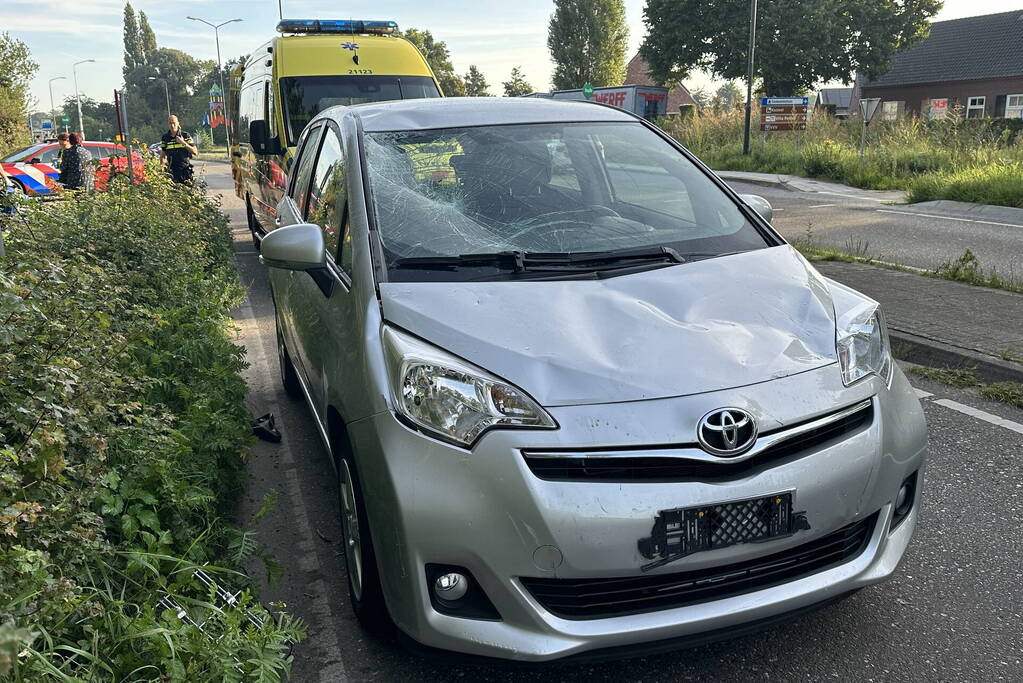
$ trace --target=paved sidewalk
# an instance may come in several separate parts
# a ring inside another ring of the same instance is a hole
[[[981,376],[992,381],[1011,379],[1023,382],[1023,361],[1008,361],[1000,356],[1007,351],[1018,359],[1023,357],[1023,295],[1002,290],[975,286],[858,263],[818,261],[813,264],[822,274],[864,293],[882,304],[890,329],[893,345],[904,344],[910,347],[911,360],[956,366],[977,365]]]
[[[829,195],[834,195],[876,202],[880,204],[905,203],[907,199],[906,193],[900,190],[886,191],[861,189],[841,184],[782,174],[721,170],[714,171],[721,178],[727,181],[732,180],[768,186],[780,186],[800,192],[811,192]]]

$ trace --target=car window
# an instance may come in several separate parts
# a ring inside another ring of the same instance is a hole
[[[621,122],[508,125],[435,130],[367,133],[365,149],[374,214],[391,269],[415,270],[415,265],[402,266],[400,259],[505,252],[573,254],[665,246],[693,259],[761,248],[771,244],[731,198],[680,151],[641,123]],[[453,268],[442,276],[456,279],[480,274]]]
[[[306,205],[308,185],[314,164],[322,131],[321,127],[317,126],[306,133],[304,142],[298,154],[298,165],[295,172],[295,179],[288,195],[295,201],[300,216],[304,216],[306,212]]]
[[[86,145],[86,149],[91,153],[93,160],[103,159],[116,154],[124,155],[126,152],[109,145]]]
[[[601,151],[609,182],[616,200],[639,206],[647,206],[694,223],[696,218],[688,193],[688,185],[684,176],[674,175],[667,170],[663,153],[650,155],[648,150],[636,149],[625,140],[613,135],[598,135],[596,139]]]
[[[38,156],[42,163],[51,164],[55,164],[60,150],[60,146],[55,146],[36,153],[34,156]]]
[[[333,128],[327,127],[313,173],[309,194],[306,218],[308,222],[318,225],[323,229],[325,246],[328,255],[334,259],[338,253],[339,237],[342,227],[342,219],[347,197],[344,169],[344,157],[341,143]]]
[[[43,147],[43,145],[33,145],[21,149],[3,158],[1,162],[8,163],[13,163],[32,158],[33,154]]]

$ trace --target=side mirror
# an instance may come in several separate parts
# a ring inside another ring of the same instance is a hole
[[[269,267],[301,271],[313,271],[325,268],[325,250],[322,229],[318,226],[307,222],[271,230],[263,239],[260,246],[260,261]]]
[[[260,155],[267,155],[278,154],[281,152],[279,143],[276,137],[271,137],[269,129],[268,122],[264,120],[252,120],[249,124],[249,140],[254,152]]]
[[[744,202],[752,208],[765,220],[770,223],[773,218],[773,209],[769,201],[762,196],[751,194],[744,194],[739,196]]]

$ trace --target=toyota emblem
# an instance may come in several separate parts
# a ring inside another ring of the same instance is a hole
[[[702,418],[698,428],[698,440],[704,450],[714,455],[725,457],[733,457],[744,453],[754,445],[758,434],[758,428],[754,417],[745,410],[737,408],[724,408],[713,411]]]

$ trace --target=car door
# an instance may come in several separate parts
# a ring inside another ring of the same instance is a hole
[[[300,340],[296,334],[297,319],[310,314],[308,306],[302,299],[301,282],[312,279],[308,273],[278,269],[271,269],[271,278],[274,298],[283,337],[295,366],[305,382],[308,373]],[[322,133],[322,125],[314,125],[306,129],[299,141],[296,168],[286,193],[277,207],[276,223],[281,227],[302,222],[308,194],[309,184],[318,151]]]
[[[342,383],[347,368],[351,367],[350,357],[359,347],[351,335],[356,334],[354,324],[356,308],[352,292],[352,258],[347,216],[347,191],[344,148],[337,128],[332,121],[324,126],[323,138],[311,177],[303,215],[304,221],[318,225],[323,231],[326,259],[326,286],[307,275],[296,279],[294,285],[296,297],[302,300],[301,314],[295,316],[295,332],[304,354],[303,361],[307,370],[307,386],[318,414],[323,419],[333,386]]]

